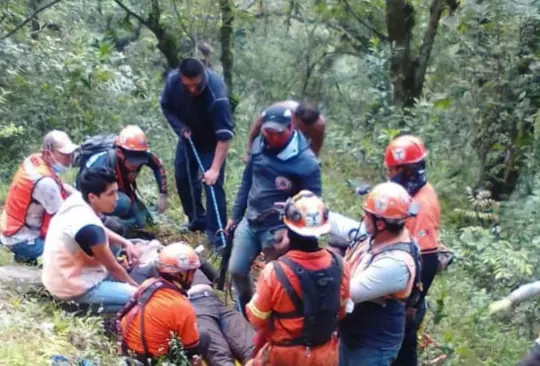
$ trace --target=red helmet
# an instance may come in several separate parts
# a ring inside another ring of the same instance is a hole
[[[148,151],[149,147],[147,139],[144,133],[140,127],[133,125],[129,125],[124,128],[117,137],[116,141],[116,145],[126,150],[131,151]]]
[[[422,140],[417,137],[409,135],[405,135],[396,138],[390,142],[385,151],[384,164],[388,167],[393,167],[397,166],[417,163],[425,159],[428,153]]]
[[[363,210],[374,215],[375,216],[387,220],[398,222],[405,220],[408,217],[413,215],[415,207],[413,200],[407,191],[399,184],[391,182],[378,184],[368,195],[363,204]]]

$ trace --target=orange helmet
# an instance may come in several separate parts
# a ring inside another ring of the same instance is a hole
[[[387,167],[391,167],[408,164],[413,164],[422,161],[428,154],[423,142],[420,138],[409,135],[405,135],[396,138],[390,142],[385,151],[384,163]]]
[[[200,267],[200,262],[199,257],[195,250],[188,244],[184,242],[178,242],[169,245],[162,249],[159,255],[157,266],[158,272],[171,274],[173,275],[194,270]]]
[[[129,125],[124,128],[116,138],[116,145],[126,150],[131,151],[148,151],[149,147],[147,139],[144,133],[140,127],[133,125]]]
[[[407,218],[416,214],[417,208],[408,192],[399,184],[391,182],[385,182],[387,183],[378,184],[367,196],[363,204],[363,210],[379,218],[392,221],[397,223],[403,221]]]
[[[330,231],[329,212],[322,200],[313,193],[307,190],[303,190],[293,197],[288,199],[285,205],[283,221],[288,228],[300,235],[305,236],[313,236],[317,237],[326,234]]]

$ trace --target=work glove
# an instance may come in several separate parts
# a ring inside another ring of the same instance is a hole
[[[157,206],[158,212],[159,213],[161,214],[167,210],[168,206],[168,198],[167,194],[161,193],[160,194],[158,200]]]
[[[493,303],[489,306],[489,314],[491,315],[498,312],[503,311],[507,311],[511,308],[512,304],[511,300],[505,298],[505,299],[500,300]]]

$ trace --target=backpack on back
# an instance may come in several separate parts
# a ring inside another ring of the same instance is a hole
[[[321,270],[307,270],[289,258],[284,256],[273,263],[277,278],[287,293],[295,307],[295,311],[288,313],[280,313],[274,312],[272,316],[277,319],[304,318],[303,328],[300,336],[279,346],[296,346],[315,347],[328,343],[337,329],[339,312],[341,305],[340,294],[343,272],[343,266],[342,259],[332,252],[328,251],[332,257],[331,265]],[[283,264],[287,265],[294,273],[300,283],[302,292],[300,297],[295,291],[282,268]]]
[[[97,153],[113,149],[115,146],[116,134],[100,134],[102,135],[97,135],[87,138],[80,146],[80,148],[74,156],[72,165],[75,167],[84,167],[86,163],[91,157]]]

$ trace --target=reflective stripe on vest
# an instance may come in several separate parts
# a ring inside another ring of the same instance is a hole
[[[49,177],[55,180],[59,186],[63,200],[68,196],[59,178],[43,160],[40,154],[33,154],[24,160],[16,174],[9,189],[4,209],[0,219],[0,232],[5,236],[13,236],[25,226],[31,229],[40,230],[40,234],[44,235],[47,231],[51,216],[45,209],[42,223],[40,227],[33,227],[27,224],[27,212],[31,203],[35,202],[32,196],[36,185],[42,178]]]

